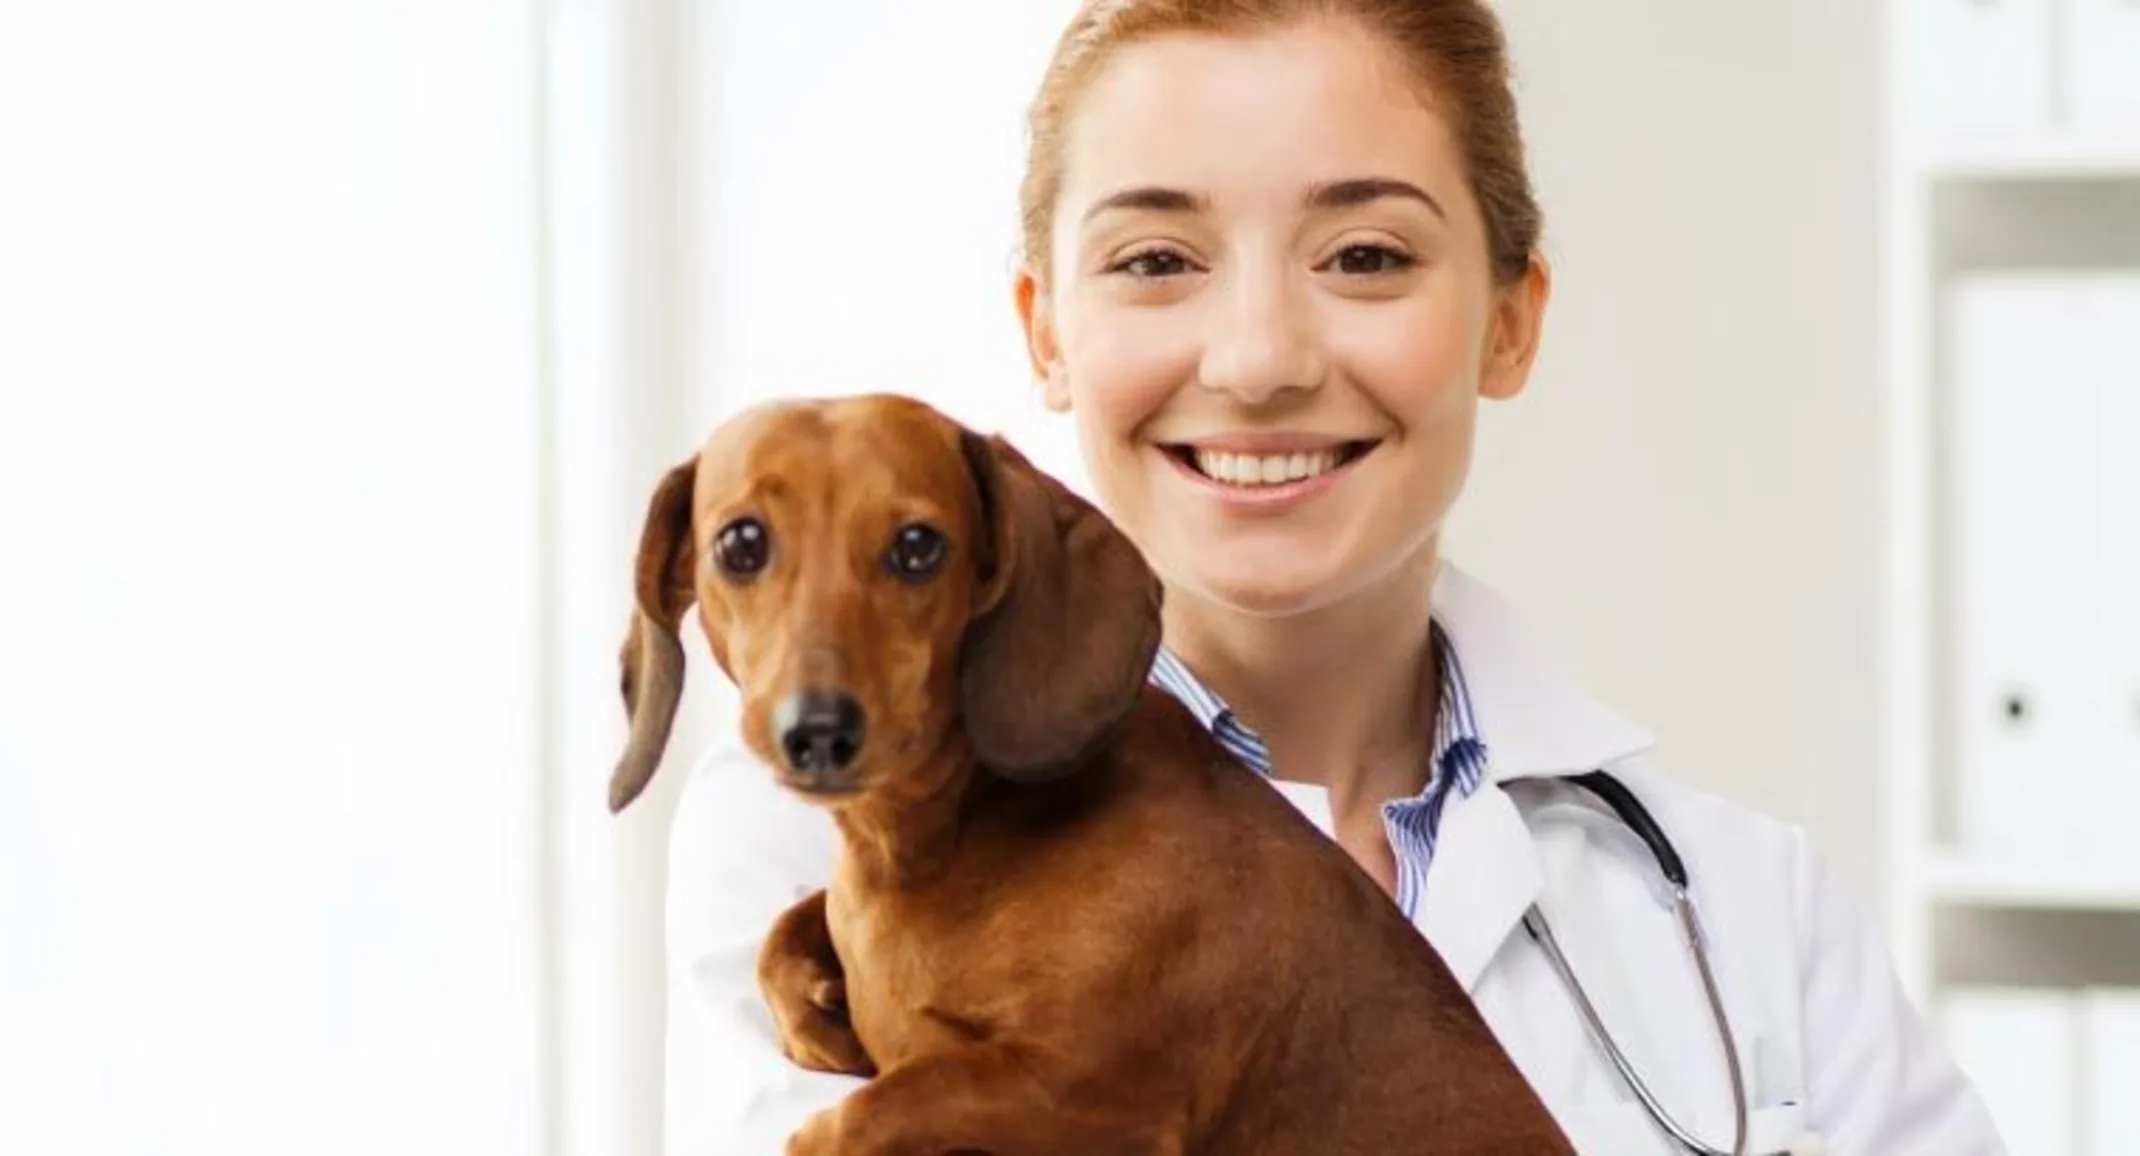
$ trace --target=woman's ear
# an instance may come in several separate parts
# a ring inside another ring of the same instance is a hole
[[[1513,283],[1497,289],[1480,384],[1480,395],[1497,401],[1512,398],[1524,390],[1541,344],[1544,317],[1551,294],[1551,271],[1543,255],[1534,253],[1524,275]]]
[[[1051,412],[1064,413],[1071,407],[1063,364],[1052,296],[1037,271],[1028,263],[1020,269],[1015,286],[1015,301],[1026,340],[1029,358],[1036,379],[1041,384],[1044,403]]]

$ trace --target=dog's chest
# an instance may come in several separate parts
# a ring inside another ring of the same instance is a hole
[[[1005,991],[1000,975],[1023,967],[1016,947],[989,939],[989,914],[935,896],[860,892],[836,885],[828,893],[828,921],[846,976],[849,1012],[857,1034],[881,1068],[913,1056],[996,1034],[1012,1025],[1005,1022],[1016,1011],[984,998],[983,993]]]

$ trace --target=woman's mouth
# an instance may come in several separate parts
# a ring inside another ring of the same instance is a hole
[[[1376,446],[1374,439],[1341,443],[1321,449],[1280,453],[1255,453],[1218,450],[1186,445],[1167,445],[1160,447],[1183,466],[1211,481],[1243,489],[1277,487],[1322,477],[1353,464]]]

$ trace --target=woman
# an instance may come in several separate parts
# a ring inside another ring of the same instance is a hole
[[[1442,953],[1582,1151],[1676,1152],[1605,1058],[1522,917],[1535,902],[1661,1104],[1712,1146],[1731,1147],[1734,1094],[1699,978],[1643,845],[1589,806],[1566,776],[1607,768],[1644,801],[1688,862],[1743,1069],[1753,1152],[1818,1133],[1832,1153],[1961,1156],[2002,1151],[1981,1105],[1900,993],[1877,932],[1791,829],[1675,784],[1645,766],[1646,738],[1562,679],[1488,592],[1440,559],[1439,534],[1468,473],[1478,399],[1516,396],[1531,369],[1550,291],[1497,22],[1480,0],[1094,0],[1073,20],[1034,103],[1017,305],[1048,404],[1074,416],[1096,494],[1166,583],[1165,651],[1152,676],[1335,837]],[[783,1061],[751,975],[759,939],[781,909],[828,877],[836,840],[828,823],[727,752],[698,768],[681,803],[671,863],[670,1156],[778,1152],[787,1133],[854,1086]]]

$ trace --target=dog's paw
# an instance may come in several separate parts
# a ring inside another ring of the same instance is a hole
[[[843,1016],[813,1006],[790,1023],[781,1024],[783,1050],[790,1060],[806,1069],[870,1078],[876,1074],[875,1064]]]
[[[838,978],[819,978],[799,985],[791,998],[772,1000],[785,1055],[794,1063],[812,1070],[863,1077],[876,1075],[874,1063],[854,1031],[847,1011],[844,982]]]
[[[784,1053],[798,1065],[812,1070],[867,1077],[875,1074],[875,1066],[851,1025],[844,977],[825,968],[820,962],[803,956],[773,955],[761,966],[761,990],[778,1027]]]

